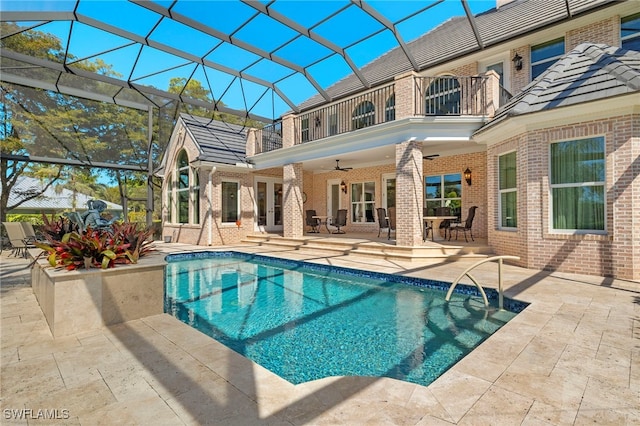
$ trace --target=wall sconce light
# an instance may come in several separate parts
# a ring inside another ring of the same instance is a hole
[[[472,173],[468,167],[464,172],[464,174],[463,172],[464,178],[468,185],[471,186],[472,182]]]
[[[343,181],[341,181],[340,186],[341,191],[346,194],[347,194],[347,184]]]
[[[321,120],[319,116],[316,116],[315,119],[315,127],[320,127],[321,125]]]
[[[519,71],[520,70],[523,68],[523,59],[517,52],[514,57],[512,59],[515,69]]]

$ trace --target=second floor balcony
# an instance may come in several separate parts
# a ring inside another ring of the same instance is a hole
[[[478,116],[490,118],[501,104],[505,103],[512,96],[499,86],[496,74],[475,76],[448,76],[428,77],[412,76],[411,87],[400,87],[396,82],[385,85],[331,104],[295,115],[289,120],[279,121],[258,131],[256,135],[256,153],[272,151],[283,147],[283,136],[292,138],[293,143],[285,144],[287,146],[311,142],[380,124],[410,117],[445,116]],[[283,126],[293,126],[290,132],[283,131]]]

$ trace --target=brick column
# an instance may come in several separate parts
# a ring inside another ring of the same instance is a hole
[[[295,138],[294,137],[295,133],[294,124],[294,116],[290,114],[282,117],[282,147],[285,148],[294,146],[295,142]]]
[[[396,145],[396,242],[397,246],[417,246],[423,244],[423,204],[424,206],[423,172],[422,142],[416,141],[408,141]]]
[[[415,104],[416,90],[415,77],[418,75],[414,72],[409,72],[395,77],[394,85],[395,99],[395,119],[397,120],[409,117],[413,117],[415,114]]]
[[[250,128],[247,133],[246,148],[246,157],[250,157],[254,155],[258,152],[262,152],[262,146],[258,150],[257,147],[258,134],[261,138],[262,130],[258,131],[257,129]]]
[[[303,203],[302,197],[303,187],[303,170],[302,163],[287,164],[283,166],[283,236],[289,238],[299,238],[303,236],[304,230]]]

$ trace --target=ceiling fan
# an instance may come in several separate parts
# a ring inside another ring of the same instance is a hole
[[[351,167],[340,167],[339,164],[339,160],[336,160],[336,165],[335,170],[342,171],[348,171],[354,169]]]
[[[429,155],[423,156],[423,159],[429,160],[433,160],[434,158],[439,157],[439,154],[433,154]]]

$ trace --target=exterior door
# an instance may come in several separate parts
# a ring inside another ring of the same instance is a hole
[[[395,186],[396,180],[395,174],[384,174],[382,177],[383,184],[382,187],[382,207],[388,210],[389,207],[395,207],[396,203],[395,204],[396,199],[395,194],[396,194],[396,190]]]
[[[283,190],[282,179],[277,178],[257,177],[255,187],[256,200],[255,205],[256,229],[263,232],[281,232],[283,228],[282,202],[283,198]]]
[[[333,218],[337,217],[337,213],[340,208],[341,191],[340,186],[341,180],[327,180],[327,210],[326,214],[330,217]]]

